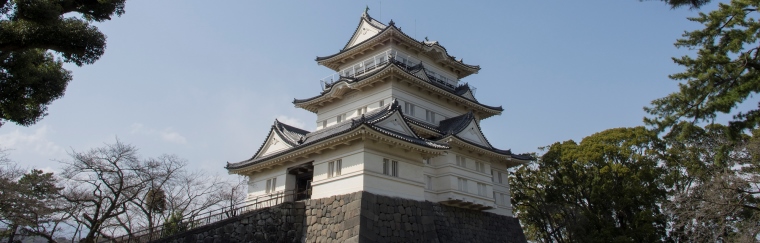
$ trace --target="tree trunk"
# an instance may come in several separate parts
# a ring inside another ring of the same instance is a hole
[[[10,235],[8,237],[8,243],[14,243],[14,239],[17,231],[18,229],[18,225],[12,224],[10,227]]]

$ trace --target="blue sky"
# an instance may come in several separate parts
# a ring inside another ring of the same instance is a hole
[[[188,160],[192,169],[224,174],[225,161],[235,162],[250,158],[262,143],[274,119],[314,131],[316,114],[292,107],[292,99],[316,96],[320,90],[318,80],[334,72],[315,63],[314,57],[329,55],[339,51],[351,36],[367,4],[371,16],[386,23],[391,19],[409,35],[439,41],[453,55],[467,63],[481,65],[481,72],[461,80],[477,87],[477,98],[487,105],[501,105],[506,109],[502,115],[483,120],[481,125],[487,138],[497,147],[518,152],[537,152],[539,147],[570,139],[577,140],[605,129],[642,125],[643,107],[677,89],[677,83],[668,79],[666,75],[682,71],[670,58],[687,54],[690,50],[676,49],[672,44],[685,31],[701,27],[685,18],[698,13],[687,9],[672,9],[659,1],[616,0],[558,1],[372,1],[243,1],[129,0],[124,16],[96,25],[109,37],[105,55],[96,64],[80,67],[67,65],[74,77],[64,96],[49,107],[49,115],[35,125],[23,128],[9,123],[0,128],[0,146],[10,149],[10,157],[24,166],[55,170],[60,167],[54,160],[67,158],[67,152],[85,150],[119,140],[139,147],[142,157],[153,157],[162,154],[175,154]]]

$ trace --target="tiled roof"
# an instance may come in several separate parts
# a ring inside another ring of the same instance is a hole
[[[399,64],[394,62],[388,62],[385,66],[378,68],[359,77],[355,78],[342,77],[326,89],[322,91],[319,95],[310,98],[302,99],[294,99],[293,103],[295,104],[307,102],[321,97],[330,92],[335,85],[341,82],[349,84],[357,83],[367,79],[375,74],[380,72],[392,66],[395,66],[413,76],[445,91],[471,101],[478,105],[488,109],[499,111],[503,111],[502,106],[491,106],[480,103],[476,100],[471,99],[467,97],[462,96],[466,91],[465,89],[469,90],[469,86],[465,87],[462,86],[455,88],[450,87],[434,81],[431,81],[426,73],[424,72],[425,68],[422,63],[409,67],[403,67]]]
[[[406,135],[377,126],[376,123],[396,113],[403,115],[397,101],[395,101],[381,108],[367,113],[360,117],[347,120],[332,126],[310,133],[276,121],[272,128],[276,131],[283,129],[279,134],[290,136],[299,136],[299,139],[294,147],[282,150],[265,156],[257,157],[264,145],[260,147],[258,152],[250,159],[235,163],[228,163],[226,169],[237,169],[251,165],[301,149],[318,142],[326,140],[336,136],[350,132],[363,125],[367,125],[369,128],[386,135],[398,139],[414,144],[436,149],[447,149],[451,148],[447,144],[421,138],[415,134],[412,136]]]
[[[285,141],[292,146],[296,146],[309,132],[280,122],[276,119],[273,127],[274,131],[279,133],[283,137]]]
[[[454,93],[465,98],[469,99],[470,98],[463,95],[469,91],[472,92],[472,89],[468,83],[464,83],[462,84],[461,84],[454,89]],[[471,100],[478,102],[474,95],[474,93],[471,93],[473,98]]]
[[[320,61],[326,60],[344,53],[360,46],[364,43],[372,40],[377,37],[382,35],[383,33],[392,29],[397,31],[403,36],[409,39],[419,43],[422,48],[423,46],[430,47],[438,47],[442,49],[444,54],[453,61],[458,64],[471,69],[480,70],[480,67],[477,65],[472,65],[463,63],[461,58],[458,60],[453,56],[449,54],[445,47],[441,45],[436,41],[432,42],[426,41],[417,41],[412,37],[401,31],[401,29],[396,27],[392,20],[391,20],[387,26],[378,21],[366,15],[361,17],[373,26],[382,30],[373,36],[365,40],[350,47],[347,46],[350,42],[350,38],[342,50],[337,53],[328,56],[316,57],[315,61],[319,62]],[[362,21],[360,21],[354,33],[358,30],[361,25]]]
[[[471,111],[466,114],[446,119],[439,122],[438,128],[442,133],[454,135],[460,132],[468,126],[471,121],[475,119],[474,115]]]
[[[450,137],[455,137],[464,142],[471,145],[500,154],[507,155],[511,155],[512,158],[523,160],[533,160],[532,156],[528,154],[522,154],[518,155],[512,154],[511,150],[503,150],[493,147],[482,132],[477,122],[475,123],[478,127],[477,129],[485,140],[487,146],[471,142],[456,135],[463,131],[470,123],[476,119],[472,111],[465,114],[440,121],[438,126],[431,125],[413,118],[407,118],[411,123],[429,130],[438,132],[441,136],[435,139],[438,141],[443,141]]]

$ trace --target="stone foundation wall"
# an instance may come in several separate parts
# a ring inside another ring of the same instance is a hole
[[[358,236],[360,232],[360,217],[362,198],[366,193],[357,192],[349,194],[334,196],[328,198],[309,200],[305,202],[306,206],[306,227],[305,242],[358,242]]]
[[[260,210],[186,232],[157,242],[177,243],[184,242],[442,242],[527,242],[517,219],[512,217],[442,205],[437,203],[419,201],[376,195],[365,192],[354,193],[292,203],[288,203]]]
[[[437,203],[419,201],[376,195],[364,191],[322,199],[310,200],[306,202],[306,242],[527,242],[517,219],[512,217],[442,205]]]
[[[206,243],[229,242],[302,242],[304,231],[304,217],[305,205],[302,201],[293,203],[285,203],[271,207],[249,212],[239,216],[187,231],[173,236],[158,240],[152,242],[169,243],[180,243],[191,242]]]

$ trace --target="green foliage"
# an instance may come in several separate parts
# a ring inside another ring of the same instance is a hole
[[[679,81],[679,91],[653,101],[652,106],[644,109],[653,117],[645,118],[645,122],[662,131],[685,120],[693,122],[712,122],[718,114],[729,114],[733,111],[733,120],[728,124],[732,135],[739,135],[743,129],[754,128],[760,125],[760,110],[754,109],[743,112],[736,112],[732,110],[760,90],[760,44],[758,40],[760,33],[760,24],[756,19],[760,0],[733,0],[728,4],[720,3],[718,9],[706,14],[701,12],[698,17],[688,19],[705,25],[703,29],[687,32],[675,44],[678,48],[697,49],[697,57],[687,56],[672,59],[676,63],[686,68],[684,72],[670,75],[671,79]]]
[[[72,78],[70,72],[62,68],[62,62],[69,62],[77,65],[92,64],[103,55],[106,45],[106,36],[89,22],[94,21],[100,22],[108,20],[114,15],[119,16],[124,13],[124,0],[0,0],[0,126],[5,121],[10,121],[26,126],[36,123],[46,114],[47,106],[54,100],[63,96],[66,86]],[[71,13],[81,14],[81,18],[69,17]],[[51,51],[61,57],[57,60],[50,52]]]
[[[610,129],[584,138],[580,144],[570,141],[549,145],[537,164],[520,167],[510,179],[513,191],[513,204],[529,239],[545,242],[655,242],[664,240],[666,220],[658,205],[667,195],[660,178],[665,173],[657,164],[658,160],[655,151],[662,146],[655,134],[642,127]]]
[[[188,227],[186,222],[183,221],[183,216],[181,212],[177,211],[172,213],[170,217],[164,222],[163,227],[162,236],[169,236],[186,231]]]
[[[19,233],[27,236],[31,235],[42,236],[50,239],[51,233],[46,227],[52,220],[52,215],[58,211],[56,200],[61,188],[56,186],[57,181],[52,173],[45,173],[40,170],[34,169],[18,178],[13,178],[14,173],[8,174],[1,172],[4,176],[0,176],[0,223],[7,225],[11,229],[7,232],[2,232],[2,236],[12,239]]]
[[[152,188],[147,191],[145,201],[145,207],[149,212],[160,213],[166,210],[167,203],[166,194],[161,188]]]
[[[697,9],[711,2],[711,0],[663,0],[661,1],[665,2],[673,8],[685,7],[689,7],[691,9]]]

